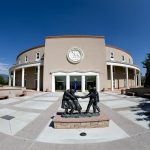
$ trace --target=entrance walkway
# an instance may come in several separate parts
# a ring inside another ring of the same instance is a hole
[[[150,124],[149,120],[150,102],[148,99],[133,97],[109,93],[100,93],[100,107],[102,112],[106,114],[111,118],[110,122],[110,126],[106,128],[94,129],[56,129],[52,128],[51,123],[52,118],[57,111],[63,111],[60,107],[63,93],[40,93],[32,96],[16,98],[5,100],[0,100],[0,150],[17,150],[15,149],[24,150],[55,150],[60,149],[64,150],[69,149],[69,150],[76,149],[74,150],[83,149],[94,149],[109,150],[107,149],[115,150],[119,149],[124,150],[129,150],[133,149],[140,150],[149,150],[150,144],[149,140],[150,138],[150,130],[149,132]],[[89,99],[79,99],[80,103],[84,110],[85,110]],[[88,136],[82,137],[79,135],[82,131],[86,132]],[[86,93],[77,93],[83,95]]]

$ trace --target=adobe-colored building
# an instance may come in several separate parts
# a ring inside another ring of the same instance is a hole
[[[125,88],[141,86],[140,69],[133,64],[133,59],[131,55],[127,52],[119,48],[111,46],[105,44],[105,40],[103,36],[51,36],[45,38],[45,45],[34,47],[22,52],[18,55],[16,60],[16,64],[10,68],[10,77],[12,74],[13,78],[12,84],[10,79],[9,85],[26,87],[28,89],[33,89],[45,91],[53,91],[51,92],[59,91],[63,91],[70,88],[75,88],[79,91],[85,92],[91,86],[96,86],[98,91],[105,89],[109,89],[111,90]]]

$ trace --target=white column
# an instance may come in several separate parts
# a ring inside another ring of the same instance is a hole
[[[55,92],[55,77],[52,73],[52,92]]]
[[[15,81],[16,73],[14,68],[13,75],[13,86],[15,86]]]
[[[99,93],[100,89],[100,79],[98,74],[96,77],[96,84],[97,90]]]
[[[24,74],[25,70],[26,69],[22,68],[22,87],[24,87],[24,76],[25,72]]]
[[[37,91],[40,91],[40,65],[38,65],[37,69],[38,67],[37,72]]]
[[[85,92],[85,75],[82,75],[82,92]]]
[[[68,74],[66,77],[66,90],[70,89],[70,76]]]
[[[141,86],[141,72],[139,70],[139,86]]]
[[[9,86],[11,86],[11,72],[9,72]]]
[[[128,67],[126,67],[126,88],[129,88],[128,75]]]
[[[114,81],[113,76],[113,65],[110,65],[110,69],[111,81],[111,88],[112,92],[114,90],[113,83],[113,79]]]
[[[137,79],[136,68],[134,71],[134,77],[135,83],[135,87],[137,87]]]

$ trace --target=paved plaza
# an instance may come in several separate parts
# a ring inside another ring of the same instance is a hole
[[[116,150],[150,150],[150,141],[149,143],[150,135],[150,100],[143,98],[126,96],[113,93],[110,92],[100,93],[100,101],[99,105],[103,113],[109,116],[110,120],[109,127],[102,128],[82,129],[54,129],[52,124],[52,120],[57,111],[62,112],[61,105],[61,101],[63,93],[42,93],[34,94],[33,96],[17,97],[5,100],[0,100],[0,150],[55,150],[59,149],[70,150],[86,149],[95,150],[99,149],[102,150],[109,150],[107,149]],[[79,99],[79,100],[84,112],[88,103],[88,98],[84,99]],[[87,136],[80,136],[80,132],[86,132]],[[87,93],[76,93],[79,95],[84,95]]]

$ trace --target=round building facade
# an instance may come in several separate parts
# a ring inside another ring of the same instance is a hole
[[[16,64],[10,68],[10,73],[9,86],[18,86],[25,87],[28,89],[34,89],[38,91],[52,91],[50,92],[63,91],[72,88],[78,91],[84,92],[90,88],[88,87],[96,87],[98,91],[106,89],[111,90],[117,89],[134,87],[141,86],[140,70],[137,66],[133,64],[133,59],[131,55],[127,52],[119,48],[111,46],[105,44],[105,39],[101,36],[53,36],[45,38],[45,45],[34,47],[22,52],[18,55],[16,60]]]

